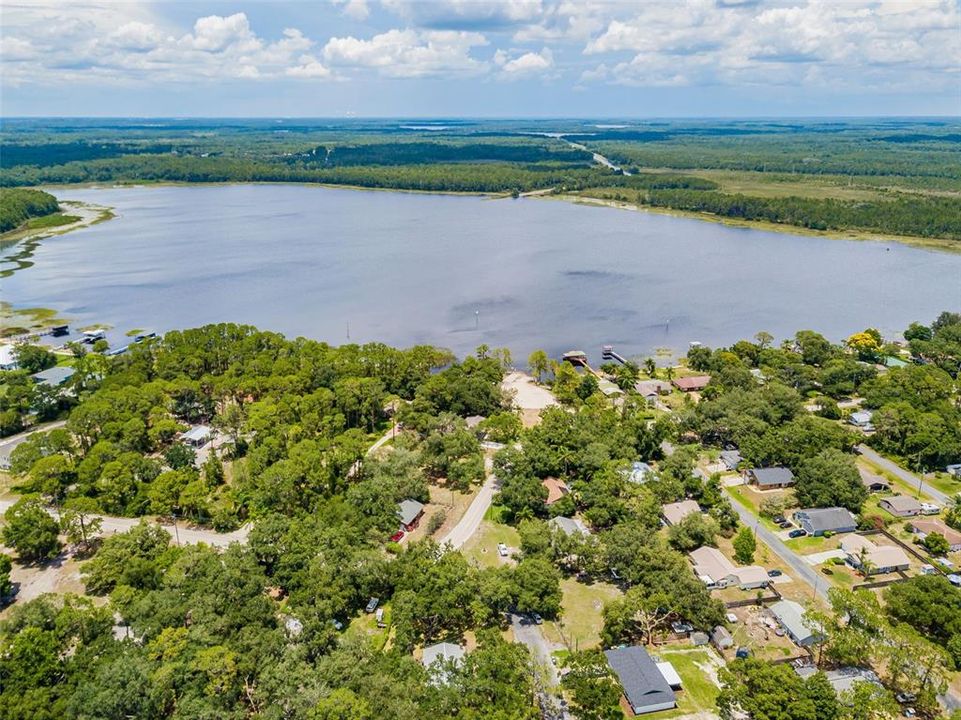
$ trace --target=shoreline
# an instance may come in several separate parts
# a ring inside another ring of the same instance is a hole
[[[20,248],[6,256],[0,257],[0,278],[8,278],[17,271],[31,267],[33,263],[30,259],[36,249],[43,240],[68,233],[74,230],[89,227],[116,217],[112,208],[78,201],[60,200],[61,211],[79,217],[76,222],[58,226],[37,229],[19,228],[0,236],[0,252]]]
[[[554,193],[554,188],[543,188],[519,194],[520,198],[551,199],[592,206],[653,213],[714,223],[740,228],[839,240],[882,242],[894,242],[925,250],[961,254],[961,240],[883,234],[864,230],[820,230],[759,220],[741,220],[707,213],[641,205],[631,203],[579,195],[575,192]],[[510,191],[447,191],[305,182],[275,181],[242,181],[185,182],[175,181],[149,182],[134,182],[54,184],[37,186],[48,191],[68,189],[125,189],[132,188],[255,185],[285,185],[361,191],[405,193],[423,195],[478,197],[492,200],[513,199]],[[64,226],[58,230],[66,232],[79,226]],[[0,237],[0,249],[4,239]]]
[[[775,223],[761,220],[741,220],[712,214],[661,207],[639,205],[631,203],[579,195],[575,193],[563,193],[554,195],[531,196],[541,199],[560,200],[576,204],[639,212],[644,212],[709,222],[737,228],[759,230],[792,235],[861,242],[893,242],[921,249],[957,254],[961,254],[961,241],[939,238],[928,238],[913,236],[886,235],[863,230],[832,230],[824,231],[798,226]]]

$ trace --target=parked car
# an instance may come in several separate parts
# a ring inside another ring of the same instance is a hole
[[[788,537],[792,539],[803,537],[807,535],[807,531],[802,528],[798,528],[788,533]]]
[[[531,612],[530,616],[535,625],[539,625],[543,624],[543,619],[537,612]]]
[[[378,628],[382,628],[386,627],[386,623],[384,621],[384,608],[378,608],[375,615],[376,620]]]
[[[961,587],[961,575],[955,574],[949,574],[947,577],[948,581],[953,585],[957,587]]]
[[[774,523],[779,525],[785,522],[787,522],[787,519],[783,516],[777,516],[772,519]]]
[[[501,557],[508,557],[509,553],[508,548],[504,543],[498,543],[497,547],[498,553]]]
[[[768,577],[773,578],[782,576],[782,571],[777,569],[772,569],[767,572]]]
[[[369,614],[374,612],[377,608],[379,603],[379,598],[371,597],[365,608],[365,612]]]
[[[905,704],[915,702],[916,698],[915,694],[911,693],[902,692],[895,695],[896,701],[901,704]]]
[[[727,621],[731,623],[735,623],[739,620],[738,619],[737,615],[732,612],[727,612],[726,617]]]
[[[739,647],[736,651],[736,659],[745,659],[750,656],[750,652],[749,648],[745,647]]]

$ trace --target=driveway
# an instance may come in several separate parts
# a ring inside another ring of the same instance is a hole
[[[536,625],[526,615],[511,613],[511,625],[514,636],[514,640],[527,646],[535,663],[544,670],[544,679],[548,686],[541,688],[543,717],[564,720],[569,720],[571,717],[561,704],[562,699],[559,691],[560,679],[556,668],[552,660],[553,646],[544,636],[540,626]]]
[[[454,550],[462,547],[478,529],[486,514],[498,489],[498,482],[496,477],[490,474],[458,523],[439,542],[442,546],[449,543]]]
[[[834,558],[842,558],[846,557],[845,553],[839,549],[830,550],[803,556],[804,560],[811,566],[816,566],[829,561]]]
[[[44,432],[64,427],[67,421],[56,421],[33,427],[25,431],[5,438],[0,441],[0,467],[10,462],[9,458],[14,449],[23,442],[31,435],[38,432]]]

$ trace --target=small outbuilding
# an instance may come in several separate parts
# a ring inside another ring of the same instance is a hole
[[[733,639],[727,629],[722,626],[718,625],[713,630],[711,633],[711,641],[720,652],[733,646]]]
[[[858,469],[861,481],[865,488],[871,493],[882,492],[890,492],[890,484],[883,477],[859,467]]]
[[[961,464],[954,464],[946,466],[945,470],[948,474],[952,475],[956,478],[961,479]]]
[[[914,498],[907,496],[896,495],[883,498],[879,502],[879,507],[885,510],[895,517],[912,517],[921,514],[922,510],[922,506],[920,502]]]
[[[739,451],[735,449],[733,450],[724,450],[719,455],[720,462],[730,471],[736,471],[743,459]]]
[[[398,504],[398,514],[401,526],[404,531],[409,532],[415,529],[418,525],[424,514],[424,506],[421,502],[411,499],[405,499]]]
[[[625,478],[630,482],[637,484],[642,484],[654,478],[655,474],[654,470],[647,462],[634,461],[630,468],[623,471]]]
[[[848,418],[848,423],[864,431],[873,431],[874,427],[872,423],[873,413],[868,410],[859,410],[852,413]]]

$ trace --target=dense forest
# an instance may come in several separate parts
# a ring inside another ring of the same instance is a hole
[[[832,122],[699,121],[633,122],[615,130],[580,121],[446,121],[424,125],[408,125],[394,121],[297,121],[161,122],[17,120],[4,122],[0,134],[4,150],[0,178],[1,186],[101,182],[297,182],[449,192],[518,193],[543,189],[745,220],[758,220],[814,230],[849,230],[951,240],[961,240],[961,148],[956,127],[949,121],[907,121],[895,120]],[[630,174],[591,164],[593,151],[604,154]]]
[[[27,189],[11,189],[5,188],[0,190],[0,232],[6,232],[17,228],[31,218],[49,215],[59,211],[59,206],[56,198],[52,195],[43,191]]]

